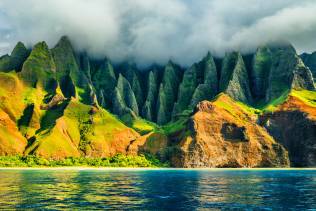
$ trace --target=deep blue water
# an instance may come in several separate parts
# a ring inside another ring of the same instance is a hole
[[[0,170],[0,209],[49,209],[54,210],[69,209],[73,210],[83,209],[87,210],[100,209],[129,210],[190,210],[210,208],[219,209],[273,210],[280,209],[286,210],[290,209],[297,210],[307,209],[316,210],[316,170],[184,170],[101,170]]]

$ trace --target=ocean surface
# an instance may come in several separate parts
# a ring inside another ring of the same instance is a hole
[[[119,169],[115,170],[65,169],[21,170],[0,170],[0,210],[21,209],[42,210],[40,209],[60,210],[64,209],[71,210],[96,210],[100,209],[125,210],[216,210],[222,209],[265,210],[291,209],[296,210],[316,210],[316,170],[177,170],[173,169],[167,170],[125,170]]]

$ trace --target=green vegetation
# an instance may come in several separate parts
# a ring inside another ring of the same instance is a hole
[[[89,166],[94,167],[167,167],[170,165],[167,163],[163,163],[155,157],[151,155],[147,155],[132,156],[119,154],[115,156],[107,158],[95,158],[81,157],[77,158],[71,157],[60,160],[56,160],[48,159],[31,155],[27,156],[0,156],[0,166],[3,167],[55,167],[76,166],[80,166],[85,167]]]
[[[186,110],[182,112],[181,115],[178,115],[176,120],[169,123],[161,127],[162,131],[165,135],[170,135],[182,130],[185,129],[186,126],[189,118],[192,113],[192,110]]]
[[[13,70],[20,71],[24,62],[28,56],[29,55],[29,51],[26,48],[23,43],[20,42],[19,41],[13,50],[10,56],[9,55],[5,55],[0,57],[0,70],[6,72],[12,71]]]
[[[315,107],[316,107],[316,93],[315,91],[301,90],[291,90],[293,91],[289,94],[292,96],[296,97],[301,100],[308,105]]]
[[[55,90],[54,87],[51,87],[52,83],[51,83],[55,78],[56,67],[54,62],[50,51],[46,43],[45,42],[41,42],[37,44],[36,44],[33,49],[30,55],[25,62],[21,71],[20,74],[23,79],[33,87],[36,87],[39,82],[46,89],[44,90],[50,91]]]
[[[143,119],[138,117],[135,118],[130,115],[131,114],[127,114],[123,116],[122,115],[121,119],[126,125],[132,128],[136,131],[142,135],[148,134],[149,133],[155,130],[158,130],[159,128],[159,126],[154,123]]]
[[[99,101],[102,107],[108,108],[112,105],[111,100],[112,95],[117,82],[115,76],[115,74],[113,68],[111,64],[108,60],[105,59],[100,66],[100,67],[91,73],[91,78],[93,85],[96,90],[102,90],[102,97],[104,97],[104,101],[103,102],[100,100],[101,96],[99,97]]]
[[[279,105],[283,103],[287,100],[289,93],[289,91],[284,91],[283,94],[267,103],[264,103],[260,102],[256,105],[254,106],[263,112],[273,112],[277,107]]]

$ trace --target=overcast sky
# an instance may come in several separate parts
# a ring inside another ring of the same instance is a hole
[[[92,56],[100,57],[107,56],[116,62],[128,59],[132,59],[140,65],[145,65],[153,62],[162,64],[171,59],[183,65],[188,65],[200,59],[209,51],[218,56],[222,56],[226,51],[239,50],[245,53],[254,51],[258,45],[274,40],[282,39],[290,41],[299,52],[316,50],[316,0],[195,0],[0,0],[0,54],[9,53],[17,41],[22,41],[30,47],[38,41],[45,40],[52,48],[62,35],[68,35],[77,50],[85,50]]]

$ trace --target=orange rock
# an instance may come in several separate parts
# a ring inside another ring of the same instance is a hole
[[[256,124],[251,114],[246,112],[227,96],[223,95],[213,102],[204,101],[199,103],[196,108],[195,114],[191,117],[186,130],[188,134],[182,139],[178,145],[177,152],[172,154],[171,162],[174,166],[181,167],[284,167],[289,166],[287,151],[270,136],[264,128]]]

